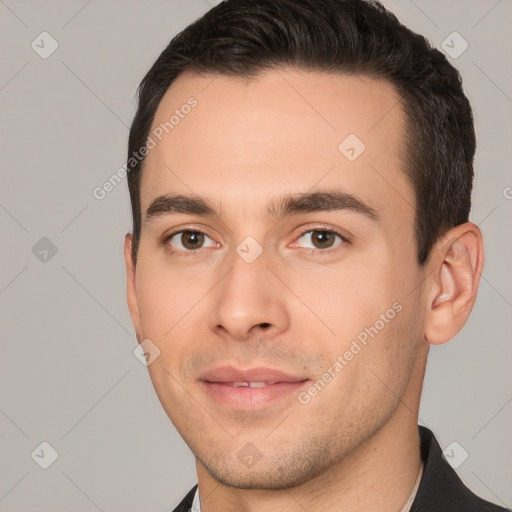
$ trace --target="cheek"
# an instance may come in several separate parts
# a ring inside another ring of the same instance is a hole
[[[366,328],[372,325],[390,308],[396,300],[389,269],[385,268],[382,261],[373,261],[353,258],[336,265],[318,267],[309,272],[299,270],[289,274],[288,279],[291,288],[299,300],[290,302],[293,306],[292,315],[300,323],[305,316],[312,327],[316,326],[319,332],[327,335],[324,339],[329,339],[339,348]]]
[[[403,395],[408,384],[421,343],[421,312],[418,304],[410,299],[406,300],[402,298],[400,302],[396,300],[393,304],[396,308],[388,309],[383,318],[388,319],[383,328],[373,337],[368,337],[368,344],[365,350],[364,371],[375,396],[381,396],[383,400],[388,400],[392,402]],[[383,324],[379,322],[375,322],[372,327],[379,329]]]
[[[143,335],[150,338],[156,337],[160,337],[167,324],[173,320],[173,312],[175,308],[173,306],[176,302],[176,297],[177,293],[167,283],[165,277],[158,278],[154,272],[147,270],[141,266],[143,268],[138,269],[137,282],[137,291],[139,310]]]
[[[360,260],[337,270],[325,268],[311,276],[303,275],[290,286],[315,315],[305,310],[304,305],[298,302],[292,315],[297,321],[296,325],[298,332],[302,328],[315,343],[315,348],[327,364],[326,369],[331,368],[341,355],[343,368],[332,389],[338,389],[338,393],[364,397],[366,393],[383,397],[390,392],[386,385],[379,381],[379,377],[391,388],[401,392],[406,384],[412,362],[417,350],[421,316],[421,311],[414,293],[410,294],[409,282],[400,278],[400,271],[393,262],[391,257],[380,257],[371,261]],[[356,387],[364,392],[355,392]]]
[[[172,266],[158,258],[141,259],[137,269],[136,284],[140,318],[143,335],[147,337],[166,338],[172,335],[172,329],[193,310],[195,306],[208,289],[208,283],[200,276],[186,274],[176,266]]]

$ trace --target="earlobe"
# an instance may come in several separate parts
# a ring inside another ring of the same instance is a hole
[[[132,235],[128,232],[125,236],[124,247],[124,255],[127,280],[127,303],[134,328],[136,333],[137,341],[141,342],[139,313],[136,288],[136,269],[132,256]]]
[[[453,338],[465,324],[475,302],[484,260],[483,240],[480,230],[475,224],[469,222],[454,228],[444,235],[433,249],[428,284],[427,310],[425,329],[425,340],[431,344],[442,344]]]

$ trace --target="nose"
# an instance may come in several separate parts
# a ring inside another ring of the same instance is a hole
[[[245,341],[255,337],[263,337],[270,339],[277,336],[288,329],[290,316],[286,306],[286,289],[283,284],[268,267],[269,263],[263,252],[252,264],[247,262],[235,252],[232,259],[231,269],[215,288],[214,294],[210,297],[211,305],[209,320],[209,328],[221,337],[238,341]]]

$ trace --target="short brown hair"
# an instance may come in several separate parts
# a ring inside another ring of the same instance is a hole
[[[450,228],[468,221],[473,178],[473,164],[476,142],[471,106],[463,91],[461,76],[441,52],[430,45],[426,38],[411,31],[377,1],[359,0],[224,0],[173,38],[143,79],[138,90],[138,108],[130,130],[128,150],[128,159],[145,144],[160,101],[177,76],[186,70],[254,78],[261,72],[272,68],[289,66],[305,70],[331,72],[337,74],[362,74],[387,80],[395,86],[401,98],[407,125],[407,163],[405,172],[414,190],[416,199],[415,228],[418,265],[425,265],[434,243]],[[132,258],[136,260],[141,228],[140,179],[145,161],[132,159],[133,165],[127,168],[133,219],[133,241]]]

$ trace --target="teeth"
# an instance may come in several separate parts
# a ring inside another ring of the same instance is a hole
[[[265,387],[267,384],[264,382],[234,382],[230,384],[233,387],[243,387],[260,388]]]

